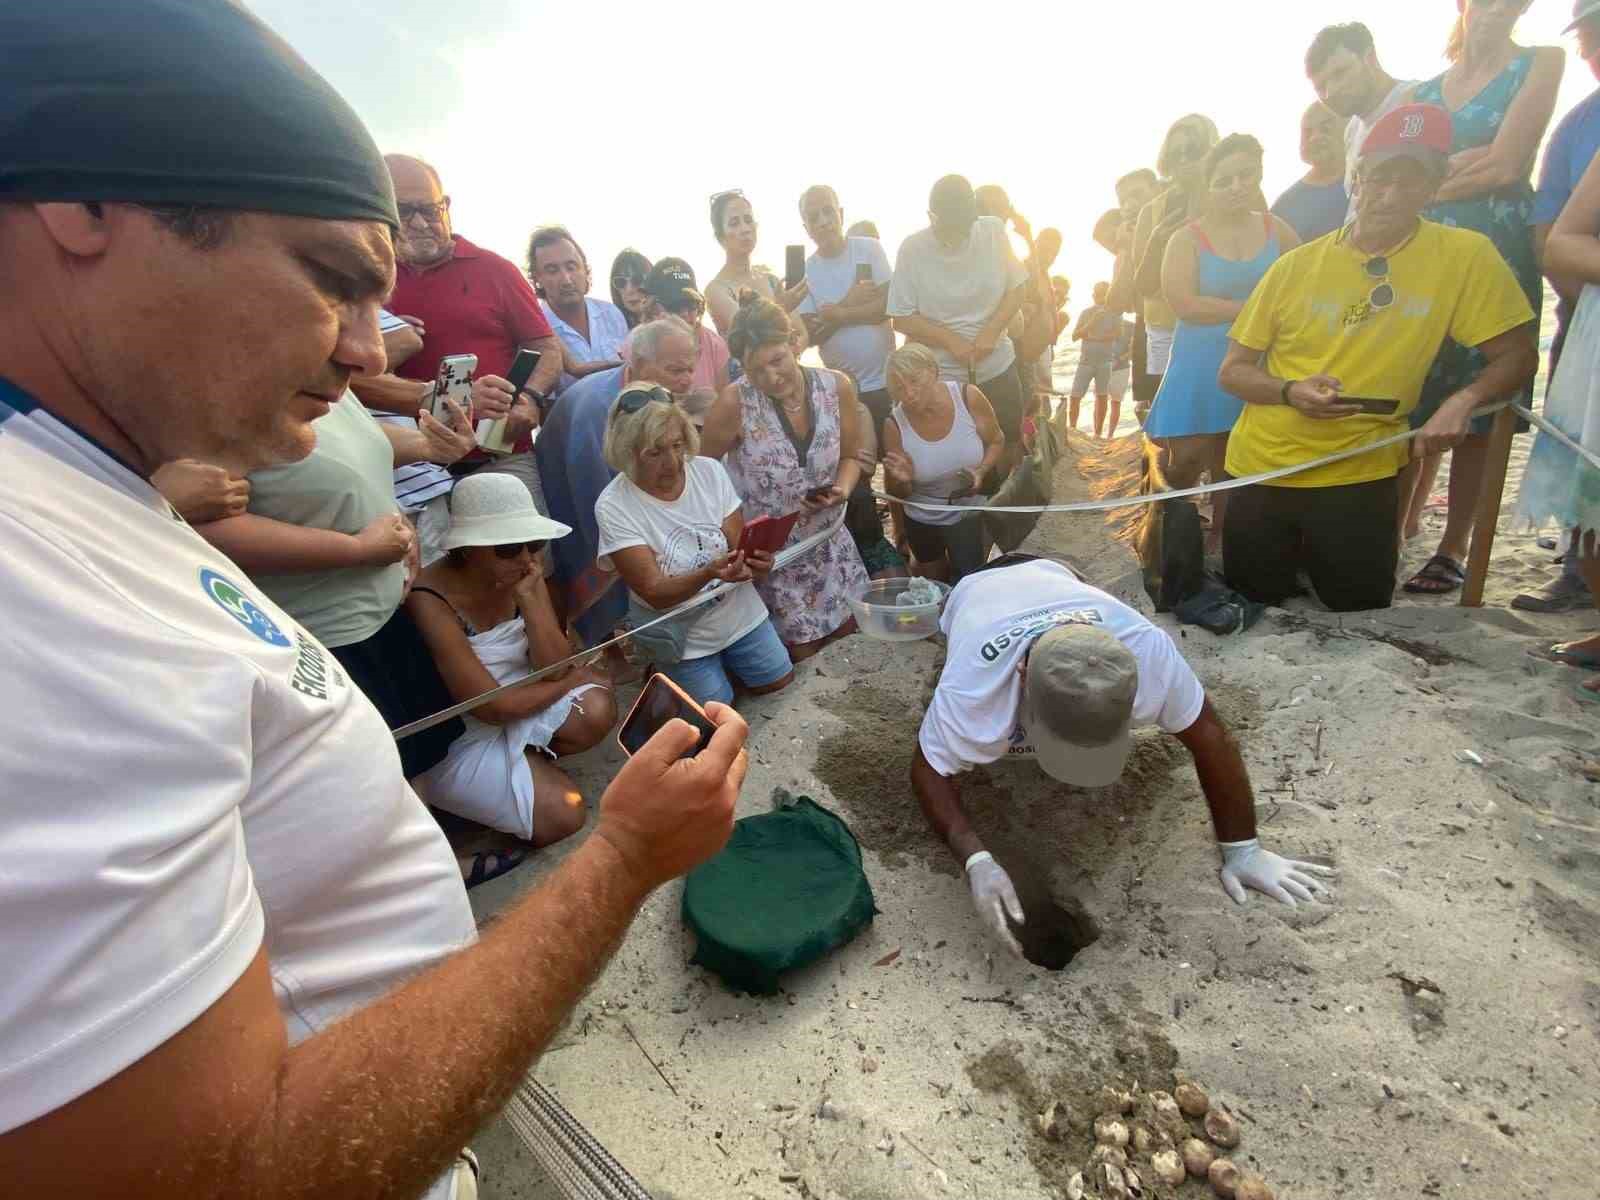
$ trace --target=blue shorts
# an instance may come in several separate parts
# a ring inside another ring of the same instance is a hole
[[[683,661],[660,669],[701,704],[711,701],[731,704],[735,696],[731,674],[747,687],[762,687],[775,683],[793,670],[792,662],[769,617],[749,632],[719,652]]]

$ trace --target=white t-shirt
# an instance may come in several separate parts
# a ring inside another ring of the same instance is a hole
[[[858,264],[870,266],[872,283],[882,285],[891,283],[892,271],[883,245],[876,238],[852,237],[846,239],[846,250],[840,255],[831,259],[814,252],[806,261],[806,276],[810,291],[798,309],[802,314],[816,314],[823,303],[838,304],[855,284]],[[823,363],[829,368],[848,372],[855,380],[858,392],[878,391],[886,388],[885,369],[887,358],[895,350],[895,339],[888,317],[884,321],[871,325],[852,325],[841,328],[820,346]]]
[[[720,460],[700,456],[687,463],[685,488],[677,500],[668,502],[649,495],[624,475],[617,475],[600,494],[594,508],[600,536],[596,563],[603,569],[614,569],[610,555],[628,547],[645,546],[653,551],[659,571],[668,576],[691,574],[729,551],[722,525],[728,516],[740,509],[742,502]],[[768,617],[766,606],[752,584],[743,584],[699,609],[685,639],[684,659],[692,659],[718,653],[760,625]]]
[[[979,572],[961,581],[948,597],[940,624],[948,640],[946,663],[918,736],[923,756],[938,773],[948,777],[1002,758],[1035,753],[1018,716],[1022,687],[1018,666],[1032,641],[1056,625],[1077,622],[1101,625],[1133,653],[1138,666],[1138,686],[1133,713],[1134,725],[1154,724],[1170,734],[1184,731],[1199,717],[1205,698],[1203,687],[1168,635],[1131,608],[1078,579],[1063,566],[1043,560]]]
[[[440,830],[405,782],[395,745],[379,714],[327,651],[253,585],[242,570],[192,531],[149,484],[96,445],[0,381],[0,599],[6,618],[0,648],[8,720],[0,737],[0,776],[5,783],[0,885],[0,1131],[11,1130],[82,1095],[144,1057],[197,1018],[234,984],[263,945],[290,1042],[299,1042],[475,939],[474,923],[453,855]]]
[[[1352,116],[1347,123],[1345,134],[1346,164],[1346,191],[1351,198],[1347,214],[1347,221],[1354,220],[1356,213],[1355,197],[1356,187],[1356,171],[1360,150],[1374,126],[1387,114],[1408,100],[1411,93],[1420,81],[1398,81],[1368,120],[1360,115]]]
[[[909,236],[901,245],[895,264],[887,308],[889,317],[917,315],[933,321],[973,340],[996,312],[1009,292],[1026,282],[1027,275],[1011,248],[1004,224],[996,217],[978,217],[964,246],[955,251],[945,250],[929,228]],[[977,366],[977,382],[981,384],[1003,373],[1015,360],[1014,348],[1008,336],[1002,335],[991,353]],[[967,383],[969,369],[942,349],[934,348],[944,378]]]

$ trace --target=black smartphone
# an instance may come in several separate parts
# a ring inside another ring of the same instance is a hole
[[[813,502],[822,500],[828,497],[833,489],[832,485],[823,485],[810,489],[806,492],[804,498]]]
[[[529,349],[519,349],[507,376],[508,381],[516,392],[520,392],[527,384],[541,360],[541,352]]]
[[[1399,401],[1341,395],[1337,401],[1342,404],[1358,406],[1363,413],[1373,415],[1396,415]]]
[[[787,245],[786,250],[786,261],[785,286],[791,289],[805,279],[805,249],[803,245]]]
[[[857,263],[855,270],[855,278],[857,283],[873,283],[873,268],[871,263]]]
[[[668,721],[682,719],[695,728],[699,735],[695,744],[679,757],[687,758],[697,756],[708,744],[715,732],[715,727],[698,704],[680,687],[665,675],[656,673],[648,680],[619,730],[618,741],[625,753],[633,757]]]

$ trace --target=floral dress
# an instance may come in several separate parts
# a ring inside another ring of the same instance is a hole
[[[1531,224],[1534,202],[1530,158],[1529,174],[1512,184],[1468,199],[1437,204],[1422,215],[1443,225],[1474,230],[1489,237],[1513,271],[1538,319],[1543,303],[1543,282],[1535,251]],[[1533,67],[1534,50],[1526,50],[1513,59],[1504,70],[1461,108],[1453,112],[1453,154],[1490,145]],[[1412,428],[1421,428],[1448,397],[1474,380],[1486,364],[1479,351],[1447,340],[1431,368],[1420,402],[1411,417]],[[1446,107],[1441,76],[1417,86],[1413,101]],[[1473,431],[1486,433],[1493,418],[1475,418]],[[1531,381],[1517,400],[1527,406],[1533,394]],[[1526,430],[1526,422],[1519,422],[1519,429]]]
[[[740,403],[740,439],[723,460],[741,498],[745,521],[761,516],[781,517],[798,510],[807,491],[834,484],[840,464],[840,408],[836,377],[831,371],[802,367],[811,416],[809,441],[796,436],[776,405],[745,378],[738,380]],[[801,558],[755,584],[784,643],[799,646],[829,636],[852,617],[848,596],[865,589],[869,578],[848,529],[841,523],[832,536]],[[791,545],[828,527],[844,510],[832,506],[797,521],[789,540]]]

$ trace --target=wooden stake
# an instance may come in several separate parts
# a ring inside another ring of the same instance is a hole
[[[1485,475],[1477,504],[1466,579],[1460,602],[1464,607],[1481,607],[1500,511],[1517,418],[1515,412],[1507,406],[1496,414],[1485,459]]]

